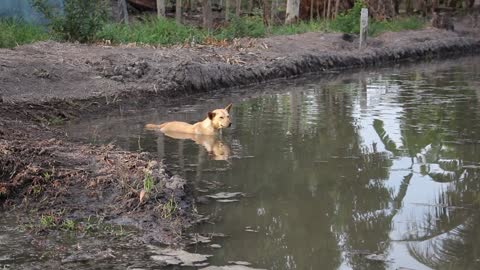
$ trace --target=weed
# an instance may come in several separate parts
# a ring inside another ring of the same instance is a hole
[[[27,23],[21,20],[17,19],[0,19],[0,48],[12,48],[18,45],[26,44],[44,40],[47,40],[49,37],[47,32],[42,27]]]
[[[51,180],[51,176],[49,172],[44,172],[42,175],[42,176],[44,180],[45,181],[47,182]]]
[[[329,30],[327,26],[329,25],[325,22],[326,21],[320,20],[318,21],[311,21],[307,22],[301,21],[297,23],[293,24],[285,25],[281,25],[272,27],[271,31],[271,35],[288,35],[304,33],[309,32],[326,32]]]
[[[139,21],[129,25],[119,24],[106,24],[96,35],[97,40],[108,40],[115,44],[124,43],[134,43],[160,45],[169,45],[182,43],[193,40],[203,40],[207,35],[204,30],[185,25],[179,25],[173,20],[164,18],[150,17],[144,17],[142,21]]]
[[[46,228],[52,228],[56,226],[56,220],[54,216],[52,215],[42,215],[40,219],[40,226],[45,229]]]
[[[61,225],[61,228],[68,231],[74,231],[76,229],[76,225],[74,221],[70,219],[65,219]]]
[[[52,126],[56,126],[64,124],[65,120],[63,118],[54,116],[55,117],[53,117],[46,119],[48,125]]]
[[[227,26],[218,30],[214,33],[214,37],[218,39],[225,39],[230,40],[235,38],[248,37],[252,37],[256,38],[261,37],[265,37],[266,31],[262,18],[258,16],[253,16],[251,17],[235,17],[229,22]]]
[[[42,191],[42,187],[38,185],[34,185],[34,187],[33,185],[31,191],[33,195],[37,195],[41,193]]]
[[[167,219],[165,218],[170,218],[176,211],[178,207],[178,205],[174,198],[173,199],[173,195],[165,204],[161,205],[160,210],[162,218]]]
[[[405,30],[415,30],[423,28],[425,25],[425,21],[417,17],[406,17],[404,18],[400,18],[388,21],[374,21],[370,23],[368,31],[369,31],[369,35],[373,36],[377,36],[381,33],[389,31],[394,32]]]
[[[143,183],[144,183],[144,189],[147,193],[151,191],[153,187],[153,178],[151,174],[151,173],[146,172],[145,175]]]
[[[31,0],[33,6],[49,20],[49,26],[53,33],[61,39],[64,40],[71,41],[90,42],[94,40],[96,34],[103,26],[107,20],[107,2],[102,0],[65,0],[63,11],[56,9],[45,0]]]
[[[356,0],[353,8],[349,10],[345,13],[338,15],[335,19],[330,22],[329,26],[331,30],[339,32],[350,33],[360,33],[360,25],[361,9],[366,5],[360,0]]]

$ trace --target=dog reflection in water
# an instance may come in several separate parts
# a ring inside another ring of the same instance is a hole
[[[223,129],[231,126],[230,116],[229,114],[232,104],[230,104],[223,109],[218,109],[208,112],[206,118],[202,121],[192,124],[176,121],[163,123],[159,125],[153,124],[147,124],[144,128],[152,130],[159,130],[167,136],[177,139],[190,139],[196,142],[197,144],[202,145],[215,160],[227,160],[230,154],[230,150],[228,146],[219,139],[216,135]]]
[[[176,132],[163,132],[167,136],[176,139],[188,139],[193,140],[196,144],[201,145],[206,149],[210,156],[214,160],[228,160],[230,153],[230,149],[228,145],[224,143],[221,139],[216,136],[203,135],[182,133]]]

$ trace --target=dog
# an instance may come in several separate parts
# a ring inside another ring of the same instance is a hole
[[[218,109],[208,112],[207,117],[203,121],[192,124],[176,121],[163,123],[159,125],[152,124],[148,124],[144,127],[147,129],[152,129],[159,130],[164,133],[178,133],[191,134],[211,136],[218,134],[223,129],[231,126],[230,116],[229,113],[232,107],[231,102],[228,106],[223,109]]]

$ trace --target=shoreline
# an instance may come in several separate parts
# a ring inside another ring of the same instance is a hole
[[[66,211],[57,217],[60,223],[67,219],[80,221],[93,213],[102,213],[106,220],[114,224],[132,226],[141,230],[136,239],[147,243],[156,242],[174,245],[182,245],[181,232],[196,222],[197,218],[194,213],[195,201],[186,180],[169,173],[161,162],[148,154],[122,151],[114,146],[96,146],[73,141],[62,133],[62,125],[67,121],[112,110],[121,104],[133,104],[140,106],[152,100],[177,99],[190,95],[222,90],[228,95],[228,88],[253,85],[325,71],[341,71],[378,66],[405,61],[415,61],[448,56],[480,53],[480,32],[451,32],[430,28],[425,30],[385,33],[368,41],[368,48],[360,51],[355,48],[358,43],[344,40],[342,34],[309,33],[292,36],[281,36],[263,39],[243,39],[226,47],[205,46],[189,48],[173,47],[160,49],[98,46],[45,42],[18,47],[12,50],[1,50],[0,75],[2,101],[0,111],[0,163],[3,171],[0,177],[0,202],[4,209],[37,210],[36,219],[61,209]],[[163,205],[173,199],[177,203],[179,211],[172,214],[173,219],[165,218]],[[147,175],[151,176],[157,188],[141,200],[141,195]]]

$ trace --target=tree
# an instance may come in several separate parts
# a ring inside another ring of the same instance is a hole
[[[299,16],[300,0],[287,0],[286,17],[285,22],[286,24],[290,24],[294,23],[298,20]]]
[[[241,0],[236,0],[236,16],[239,17],[240,17],[241,13]]]
[[[177,24],[181,24],[182,22],[182,0],[176,0],[176,15],[175,13],[176,22]]]
[[[204,28],[209,29],[213,28],[212,27],[212,23],[211,8],[211,0],[203,0],[203,5],[202,9],[203,15],[203,22]]]
[[[157,6],[157,13],[158,17],[165,17],[165,0],[156,0]]]

